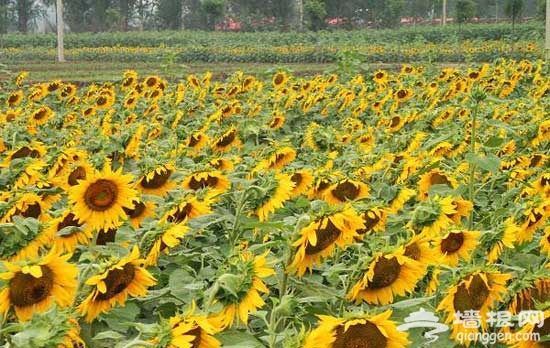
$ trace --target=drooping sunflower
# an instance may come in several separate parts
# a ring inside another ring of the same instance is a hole
[[[518,331],[511,338],[522,338],[515,341],[507,342],[512,348],[544,348],[548,346],[548,341],[540,341],[547,337],[550,332],[550,310],[543,310],[542,316],[538,318],[535,318],[527,323]]]
[[[420,199],[427,199],[430,188],[433,185],[446,185],[453,189],[458,188],[458,181],[448,174],[444,172],[440,169],[436,168],[422,175],[421,176],[418,182],[418,191]]]
[[[443,197],[435,196],[430,198],[426,201],[420,202],[416,207],[413,213],[413,217],[406,225],[414,230],[416,233],[420,232],[429,234],[435,236],[441,231],[445,230],[453,224],[453,220],[448,217],[456,213],[456,208],[453,204],[453,197]]]
[[[351,289],[347,295],[348,299],[353,300],[357,303],[364,301],[370,304],[379,304],[383,305],[393,303],[395,296],[403,296],[414,291],[417,283],[425,274],[426,270],[421,263],[405,255],[405,250],[402,246],[392,252],[386,253],[380,252],[376,253],[363,276],[359,280]]]
[[[208,143],[209,139],[207,135],[202,132],[196,132],[189,136],[185,143],[187,147],[193,148],[195,152],[199,151],[202,148]]]
[[[144,266],[149,266],[156,265],[161,253],[168,254],[170,248],[176,247],[184,237],[188,231],[188,227],[181,223],[171,223],[161,222],[155,226],[154,230],[148,232],[144,238],[144,242],[150,244],[144,248],[147,250],[147,255],[144,261]]]
[[[12,92],[11,92],[6,100],[6,103],[8,107],[14,107],[19,105],[23,99],[23,94],[24,94],[22,90],[17,90]]]
[[[85,284],[93,286],[93,289],[86,299],[77,307],[80,314],[85,315],[85,321],[90,322],[94,320],[97,316],[108,311],[117,303],[122,306],[124,305],[128,295],[135,297],[147,295],[147,288],[156,284],[154,277],[141,265],[144,260],[139,259],[139,251],[136,245],[129,255],[121,259],[113,265],[109,267],[101,274],[96,275],[87,280]]]
[[[54,111],[50,108],[48,106],[42,105],[37,109],[32,112],[29,119],[29,125],[34,126],[42,125],[46,123],[54,114]]]
[[[479,332],[477,327],[472,327],[472,325],[458,325],[456,314],[459,313],[462,315],[467,311],[479,311],[481,330],[485,331],[487,327],[487,314],[495,307],[496,303],[503,300],[502,296],[508,292],[506,285],[507,281],[511,279],[510,274],[489,270],[475,270],[464,276],[448,289],[445,297],[439,304],[436,310],[447,312],[446,323],[456,323],[452,326],[451,338],[457,340],[458,333],[462,333],[464,339],[460,343],[468,346],[471,342],[469,338],[470,334]]]
[[[333,254],[336,247],[345,248],[353,242],[355,238],[361,237],[357,231],[365,227],[362,218],[349,206],[345,206],[339,211],[318,218],[302,229],[300,238],[291,245],[297,248],[294,258],[288,270],[296,273],[300,278],[308,270],[312,270],[313,265],[319,265],[323,259]]]
[[[377,207],[373,207],[366,210],[361,214],[365,227],[357,231],[358,234],[365,234],[369,233],[373,231],[376,232],[383,232],[386,226],[388,213],[386,209]]]
[[[211,190],[211,192],[222,193],[226,191],[230,188],[231,183],[228,178],[219,171],[215,170],[216,171],[202,171],[194,173],[185,178],[182,183],[182,187],[186,189],[196,191],[207,188]]]
[[[45,222],[49,220],[50,218],[47,212],[49,207],[39,195],[29,192],[14,195],[7,203],[3,216],[0,216],[0,223],[12,222],[14,216],[19,216],[23,218],[31,217]]]
[[[456,230],[452,230],[436,240],[435,245],[436,250],[441,254],[441,261],[450,266],[458,267],[459,259],[461,258],[467,261],[471,258],[473,252],[479,243],[480,231]]]
[[[167,192],[175,187],[176,183],[170,180],[171,175],[175,172],[175,168],[173,164],[169,163],[170,164],[161,165],[156,168],[143,176],[137,183],[137,187],[141,192],[145,194],[149,194],[161,196],[165,196]]]
[[[294,171],[290,178],[294,184],[294,186],[291,193],[291,197],[296,197],[303,194],[307,193],[311,186],[313,181],[313,175],[311,170],[307,169],[303,169]]]
[[[484,244],[489,244],[489,250],[487,256],[489,263],[495,263],[499,258],[504,249],[504,248],[513,249],[516,241],[516,237],[519,227],[513,222],[513,218],[507,218],[503,224],[505,226],[500,226],[494,234],[484,233],[482,237],[485,237],[485,240],[490,239],[489,243],[484,243]],[[541,238],[541,243],[543,239],[545,238]],[[495,238],[488,238],[493,237]]]
[[[331,204],[337,204],[344,203],[348,201],[358,200],[367,197],[369,194],[370,190],[368,186],[362,182],[348,179],[345,179],[333,184],[324,191],[323,196],[324,200]]]
[[[219,137],[214,140],[212,144],[213,149],[219,152],[225,152],[229,151],[233,147],[238,147],[243,145],[238,136],[238,132],[236,127],[233,126]]]
[[[520,281],[520,287],[512,297],[507,307],[508,310],[511,314],[516,315],[523,311],[532,310],[536,310],[538,304],[545,303],[550,300],[550,278],[546,270],[536,272],[541,274],[528,275]]]
[[[130,225],[136,229],[140,227],[143,220],[148,217],[153,217],[155,213],[157,206],[154,202],[141,200],[139,199],[134,202],[135,204],[133,208],[123,208],[129,220]]]
[[[83,223],[79,223],[78,220],[70,210],[65,210],[58,218],[50,220],[47,233],[53,237],[52,245],[58,250],[72,253],[78,245],[88,245],[92,237],[91,229],[87,226],[83,226]]]
[[[536,232],[546,221],[550,215],[550,204],[546,203],[541,204],[536,206],[531,207],[524,211],[524,221],[519,227],[517,235],[517,241],[520,243],[531,241],[534,237]]]
[[[436,249],[431,247],[430,242],[431,242],[431,238],[421,234],[419,234],[412,237],[404,246],[404,255],[412,259],[421,263],[425,270],[429,265],[439,265],[441,260],[440,256],[438,254]]]
[[[282,173],[275,173],[273,182],[270,182],[270,186],[259,202],[257,208],[255,209],[255,213],[258,217],[260,221],[266,221],[271,213],[275,212],[276,209],[283,207],[285,201],[289,200],[291,198],[294,185],[290,175]]]
[[[161,217],[160,221],[178,224],[203,215],[209,214],[212,212],[211,205],[212,204],[211,197],[207,195],[204,199],[200,199],[200,201],[196,195],[189,195],[184,199],[171,208]]]
[[[77,278],[78,268],[66,261],[72,256],[69,254],[63,255],[54,249],[42,258],[28,262],[21,266],[15,263],[3,261],[7,272],[0,273],[0,279],[7,281],[7,283],[0,292],[0,313],[5,318],[12,304],[17,318],[21,321],[28,321],[35,312],[42,313],[49,309],[54,302],[60,307],[70,306],[73,302],[78,282]]]
[[[174,316],[168,320],[161,323],[160,334],[150,342],[156,347],[161,348],[220,348],[222,343],[213,336],[224,329],[220,325],[206,316],[194,314],[195,309],[194,302],[192,308],[186,313]]]
[[[114,172],[112,171],[109,163],[106,163],[102,172],[96,171],[84,180],[80,180],[77,185],[70,188],[68,194],[73,213],[80,223],[84,222],[89,225],[91,229],[106,229],[118,227],[121,220],[127,216],[123,208],[133,209],[137,195],[137,191],[132,188],[131,182],[133,178],[131,174],[122,174],[122,168]]]
[[[13,148],[13,150],[7,153],[4,160],[4,164],[9,165],[12,161],[16,159],[28,157],[35,158],[42,158],[47,152],[47,147],[43,143],[35,141],[31,141],[30,143],[26,144]]]
[[[218,170],[225,171],[229,172],[233,170],[235,165],[234,161],[226,158],[220,157],[216,158],[214,158],[208,161],[208,164]]]
[[[287,146],[281,148],[277,150],[269,157],[268,162],[268,169],[280,169],[292,161],[296,158],[296,151],[292,148]]]
[[[242,252],[238,258],[232,261],[227,272],[220,276],[220,278],[227,277],[234,279],[238,277],[239,281],[232,284],[236,287],[230,290],[220,287],[214,295],[215,301],[219,302],[224,307],[212,318],[217,322],[221,323],[222,327],[232,326],[236,319],[246,325],[248,322],[249,313],[263,307],[265,303],[261,297],[260,293],[268,293],[269,290],[262,279],[272,275],[276,272],[268,266],[266,258],[268,253],[255,257],[249,252]]]
[[[362,315],[349,318],[340,318],[323,315],[318,316],[321,320],[317,328],[316,328],[309,333],[305,340],[303,348],[369,348],[373,347],[380,348],[401,348],[406,346],[411,343],[407,338],[407,333],[398,331],[395,323],[389,319],[393,313],[390,309],[384,312],[376,315]]]

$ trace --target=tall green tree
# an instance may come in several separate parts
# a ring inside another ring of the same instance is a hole
[[[181,11],[182,9],[181,0],[159,0],[156,13],[157,13],[158,23],[159,28],[162,29],[178,30],[181,26]]]
[[[222,18],[225,12],[226,5],[225,0],[202,0],[201,2],[202,8],[206,16],[207,25],[210,30],[214,30],[215,26]]]
[[[504,7],[504,11],[507,17],[511,18],[512,22],[512,27],[514,31],[516,21],[521,17],[525,5],[523,0],[506,0],[505,6]]]
[[[326,7],[324,2],[320,0],[307,0],[304,5],[304,14],[307,21],[308,29],[315,31],[317,31],[324,28],[325,24],[325,19],[327,15]]]
[[[467,22],[472,18],[474,17],[475,13],[475,4],[470,0],[458,0],[455,4],[455,14],[456,20],[459,24],[460,25]]]

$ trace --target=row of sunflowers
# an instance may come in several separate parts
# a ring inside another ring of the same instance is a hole
[[[389,61],[394,62],[426,61],[435,62],[461,62],[466,61],[483,62],[492,60],[496,56],[518,59],[525,58],[536,59],[544,57],[543,41],[533,40],[521,40],[513,44],[498,40],[466,40],[455,43],[441,42],[435,43],[419,40],[399,44],[384,42],[374,44],[370,41],[356,42],[358,41],[319,43],[312,42],[277,45],[267,41],[261,41],[251,45],[247,44],[239,46],[234,45],[214,44],[206,46],[194,44],[179,46],[138,47],[121,45],[113,46],[70,48],[65,50],[66,59],[77,61],[154,62],[161,57],[180,63],[209,62],[235,63],[240,62],[289,63],[325,63],[338,61],[338,51],[346,50],[360,54],[369,62]],[[32,47],[15,47],[4,49],[4,62],[17,64],[23,61],[56,60],[56,48]]]
[[[462,69],[403,65],[400,71],[379,70],[356,76],[328,74],[304,78],[280,70],[267,81],[240,72],[218,82],[208,73],[173,82],[127,70],[119,81],[78,86],[69,82],[28,83],[25,71],[0,88],[0,343],[10,347],[158,347],[199,348],[232,347],[406,347],[427,343],[421,328],[404,331],[397,328],[412,311],[429,309],[451,328],[438,338],[442,346],[478,344],[470,333],[549,333],[550,271],[546,265],[550,247],[550,173],[549,66],[542,61],[500,61]],[[485,318],[495,311],[507,311],[514,316],[525,310],[543,310],[545,323],[495,327]],[[482,317],[479,327],[453,324],[456,312],[474,311]],[[535,340],[502,340],[504,346],[533,347]]]

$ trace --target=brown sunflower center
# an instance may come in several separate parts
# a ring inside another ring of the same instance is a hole
[[[223,135],[220,140],[216,143],[217,146],[224,147],[230,145],[234,140],[236,136],[236,130],[231,130],[231,131]]]
[[[215,188],[219,180],[218,178],[214,176],[209,175],[205,178],[201,178],[197,180],[195,176],[192,176],[189,182],[189,187],[193,190],[198,190],[203,188],[210,187]]]
[[[91,210],[98,211],[103,211],[107,210],[114,205],[117,199],[118,193],[118,189],[115,183],[109,180],[104,179],[100,179],[95,182],[91,184],[86,190],[84,195],[84,199],[86,204]]]
[[[131,209],[124,207],[123,209],[127,216],[132,219],[133,218],[137,218],[141,216],[144,212],[146,210],[146,206],[143,202],[139,201],[141,202],[136,202],[133,209]]]
[[[488,298],[490,294],[490,290],[487,286],[482,278],[478,273],[472,277],[469,288],[467,288],[464,281],[458,288],[453,300],[453,304],[456,311],[463,312],[467,310],[479,310],[483,305]]]
[[[34,202],[34,203],[27,205],[27,207],[23,210],[16,209],[15,213],[13,214],[16,215],[21,216],[25,218],[30,217],[35,218],[35,219],[39,217],[41,213],[41,208],[39,203],[38,202]]]
[[[448,237],[444,238],[441,242],[441,252],[450,254],[455,252],[459,250],[462,246],[464,242],[464,234],[461,232],[457,233],[450,233]]]
[[[37,158],[41,156],[37,150],[33,150],[26,146],[24,146],[18,150],[10,156],[11,160],[19,158],[30,157]]]
[[[408,93],[407,92],[407,91],[402,89],[397,92],[397,97],[400,99],[402,99],[406,97]]]
[[[344,328],[341,324],[336,330],[336,339],[331,347],[336,348],[383,348],[387,347],[388,340],[375,324],[367,322],[364,324],[357,324],[349,327],[347,331],[344,332]]]
[[[188,146],[193,147],[195,147],[200,141],[202,137],[200,134],[196,134],[198,135],[191,135],[189,139]]]
[[[415,242],[415,243],[407,245],[405,248],[404,255],[414,260],[418,261],[420,258],[421,254],[421,250],[418,244],[418,243]]]
[[[402,119],[398,116],[393,116],[391,120],[390,127],[395,127],[399,125],[401,120]]]
[[[283,83],[284,81],[284,76],[281,74],[277,74],[274,78],[274,83],[275,85],[279,85]]]
[[[83,225],[79,223],[78,224],[78,219],[76,219],[74,214],[69,212],[57,226],[57,231],[59,231],[66,227],[70,226],[79,227]]]
[[[528,226],[529,227],[530,227],[536,224],[543,218],[543,214],[533,210],[532,215],[534,219],[529,219]]]
[[[380,79],[384,78],[384,73],[380,72],[376,73],[375,77],[378,79]]]
[[[47,110],[45,109],[41,109],[39,110],[33,114],[33,119],[38,120],[40,120],[47,116]]]
[[[294,173],[291,177],[291,181],[295,183],[295,187],[298,187],[300,185],[303,180],[303,178],[302,174],[298,173]]]
[[[86,171],[84,167],[80,166],[79,166],[73,170],[70,174],[68,178],[68,183],[71,187],[78,184],[78,180],[82,180],[86,178]]]
[[[96,299],[103,301],[108,300],[114,297],[126,289],[130,283],[134,280],[135,274],[135,266],[132,264],[126,264],[120,269],[116,268],[112,270],[110,270],[107,276],[104,280],[106,287],[106,292],[102,294],[103,293],[98,293]]]
[[[362,216],[363,221],[365,228],[363,229],[357,230],[358,235],[359,234],[364,234],[370,231],[377,225],[380,220],[380,217],[375,213],[371,211],[366,211]],[[371,215],[373,216],[375,217],[371,217]]]
[[[442,175],[437,173],[433,173],[430,178],[430,184],[433,185],[443,184],[448,185],[450,186],[450,182],[445,175]]]
[[[190,214],[192,210],[192,205],[188,203],[182,207],[178,207],[174,213],[170,214],[167,218],[168,222],[176,223],[176,224],[181,222],[185,220]]]
[[[536,154],[531,157],[529,166],[531,167],[535,167],[538,166],[543,159],[543,156],[539,155],[541,154]]]
[[[103,229],[99,231],[96,240],[96,245],[105,245],[108,243],[113,243],[115,240],[117,229],[115,228],[111,228],[107,230]]]
[[[306,246],[305,253],[308,255],[312,255],[317,253],[329,247],[332,243],[338,239],[342,232],[334,225],[330,219],[328,219],[327,224],[325,228],[320,228],[316,230],[317,242],[315,246],[309,244]]]
[[[543,176],[540,180],[541,187],[542,186],[550,186],[550,175],[547,175]]]
[[[187,332],[185,335],[189,335],[194,336],[194,338],[191,342],[191,348],[199,348],[201,345],[201,328],[198,326],[193,329]]]
[[[162,187],[167,181],[171,175],[172,174],[172,170],[168,169],[161,171],[160,175],[157,171],[155,171],[153,176],[150,180],[145,177],[141,180],[140,184],[143,188],[150,189],[156,189]]]
[[[13,95],[10,95],[8,99],[8,103],[11,105],[15,103],[19,100],[19,95],[15,94],[11,94]]]
[[[386,287],[390,285],[397,279],[399,275],[401,270],[401,266],[395,257],[388,259],[385,257],[381,257],[376,263],[374,270],[374,274],[373,279],[368,281],[367,287],[371,289],[378,289]]]
[[[40,266],[42,273],[42,277],[36,278],[30,274],[25,274],[21,272],[16,273],[10,284],[10,302],[19,307],[31,306],[44,300],[51,295],[51,291],[54,283],[54,275],[50,268],[46,266]]]
[[[356,198],[359,194],[360,190],[358,186],[348,181],[343,181],[345,182],[340,183],[331,191],[334,197],[335,196],[339,201],[344,202],[347,200],[352,200]]]

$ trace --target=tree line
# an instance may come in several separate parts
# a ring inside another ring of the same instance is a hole
[[[442,0],[64,0],[64,18],[70,31],[77,32],[89,32],[141,30],[184,29],[209,30],[317,30],[335,27],[352,28],[365,26],[379,28],[394,27],[402,24],[433,23],[442,17]],[[447,0],[447,17],[460,22],[479,17],[491,20],[510,18],[515,21],[522,16],[533,17],[543,13],[545,0]],[[0,32],[16,31],[24,33],[32,30],[34,24],[55,6],[55,0],[0,0]]]

